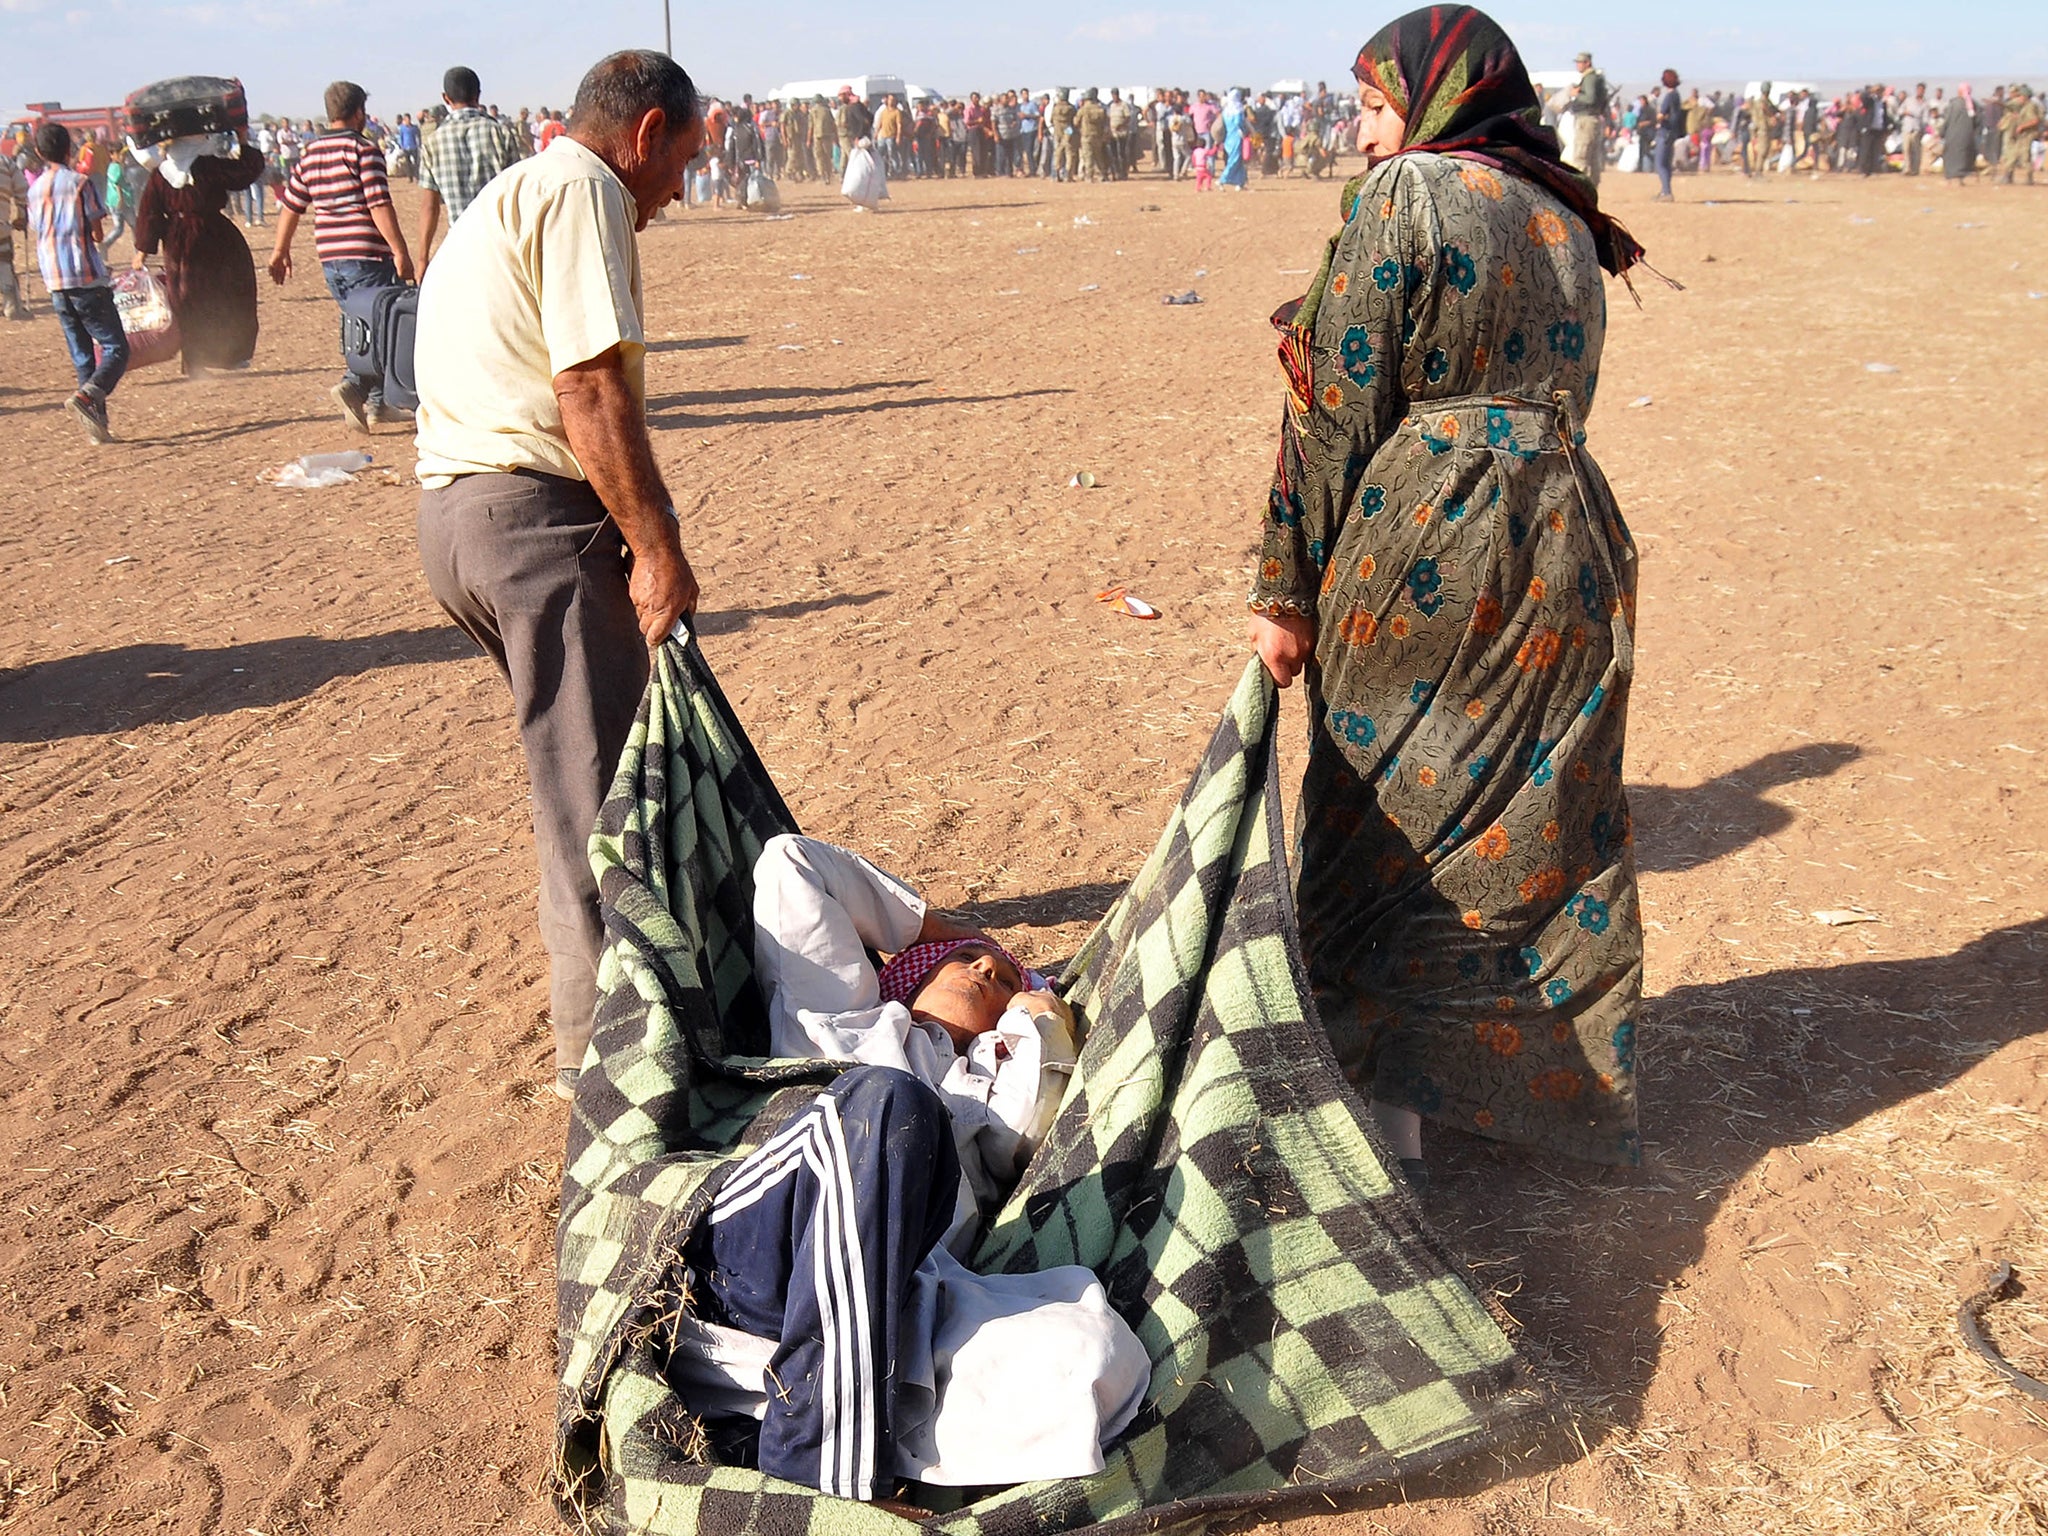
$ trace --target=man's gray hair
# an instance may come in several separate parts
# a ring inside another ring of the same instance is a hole
[[[569,127],[580,135],[600,136],[637,123],[649,110],[662,109],[672,132],[700,120],[704,109],[689,75],[668,55],[652,50],[624,50],[603,58],[586,73],[578,87],[571,111]]]

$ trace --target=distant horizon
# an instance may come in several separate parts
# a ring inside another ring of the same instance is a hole
[[[573,28],[561,28],[556,7],[450,0],[98,0],[0,0],[0,111],[13,118],[32,100],[83,108],[114,105],[143,84],[183,73],[239,76],[257,114],[318,118],[322,88],[335,77],[357,79],[383,119],[438,102],[441,69],[462,62],[483,76],[485,101],[511,111],[543,105],[564,109],[587,65],[615,48],[663,46],[661,0],[581,0]],[[843,8],[799,0],[752,14],[749,27],[696,34],[697,8],[674,2],[676,55],[708,95],[761,95],[787,82],[886,72],[952,95],[1046,84],[1265,88],[1278,79],[1323,79],[1343,90],[1357,46],[1401,5],[1339,15],[1334,6],[1253,16],[1231,8],[1115,11],[1050,0],[1021,23],[1004,13],[972,17],[938,0],[906,0],[849,28]],[[2016,79],[2048,80],[2048,11],[2035,0],[1979,0],[1936,20],[1911,0],[1827,0],[1795,10],[1763,0],[1726,0],[1706,27],[1644,16],[1624,0],[1586,0],[1569,23],[1535,0],[1508,0],[1490,7],[1535,71],[1564,68],[1585,47],[1619,89],[1645,89],[1667,65],[1710,90],[1762,79],[1811,80],[1831,93],[1870,81],[1948,89],[1968,79],[1985,91]],[[2006,61],[1991,70],[1969,68],[1997,37]],[[577,50],[565,66],[562,32],[572,32]]]

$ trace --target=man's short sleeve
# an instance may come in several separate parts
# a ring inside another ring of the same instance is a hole
[[[427,140],[422,146],[418,160],[417,184],[423,190],[445,195],[437,172],[438,157],[435,152],[437,140]]]
[[[389,189],[386,164],[381,151],[376,146],[365,141],[359,150],[358,175],[366,206],[372,208],[391,205],[392,201]]]
[[[533,255],[542,334],[548,353],[551,374],[558,375],[617,346],[627,352],[628,371],[645,345],[632,271],[633,227],[621,190],[591,177],[563,186],[546,207]]]
[[[302,215],[310,207],[311,199],[301,173],[301,161],[295,160],[285,184],[278,194],[278,201],[284,209]]]

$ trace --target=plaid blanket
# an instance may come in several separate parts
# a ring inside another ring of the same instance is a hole
[[[1146,1404],[1094,1478],[1018,1485],[932,1517],[932,1529],[958,1536],[1158,1530],[1320,1493],[1355,1492],[1499,1444],[1546,1401],[1411,1199],[1336,1069],[1310,1004],[1295,940],[1275,778],[1276,693],[1255,662],[1238,688],[1158,847],[1062,978],[1087,1031],[1079,1069],[1052,1133],[975,1255],[983,1273],[1078,1263],[1094,1269],[1155,1364]],[[727,1170],[812,1097],[838,1066],[766,1059],[766,1010],[750,969],[750,871],[763,843],[793,821],[694,647],[666,646],[592,843],[609,933],[594,1051],[573,1107],[559,1231],[558,1497],[566,1517],[605,1531],[816,1533],[900,1528],[894,1516],[716,1462],[703,1428],[669,1387],[662,1369],[671,1322],[687,1304],[680,1242]]]

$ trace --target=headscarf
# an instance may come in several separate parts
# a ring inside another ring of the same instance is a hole
[[[1540,126],[1541,103],[1517,49],[1501,27],[1482,11],[1467,5],[1432,5],[1410,12],[1385,25],[1362,47],[1352,71],[1361,84],[1380,88],[1404,119],[1406,127],[1400,153],[1455,154],[1519,174],[1550,191],[1590,227],[1602,267],[1619,277],[1643,258],[1643,248],[1620,224],[1601,211],[1593,184],[1563,162],[1556,132]]]
[[[959,949],[969,946],[987,948],[1002,956],[1028,981],[1030,973],[1003,947],[992,940],[979,938],[937,940],[913,945],[898,953],[883,967],[878,976],[879,991],[883,1001],[909,1003],[929,976]]]

